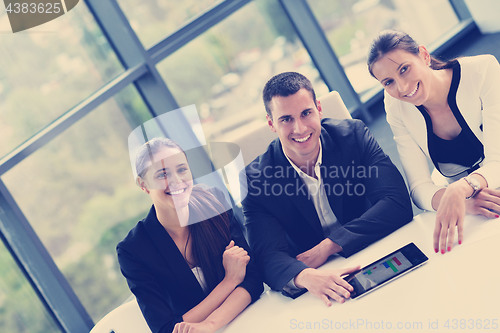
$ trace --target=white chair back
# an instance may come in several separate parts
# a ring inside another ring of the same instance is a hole
[[[133,300],[123,304],[110,312],[97,323],[89,333],[151,333],[151,332],[144,318],[135,298]]]
[[[342,100],[340,94],[336,91],[332,91],[326,95],[319,98],[320,104],[322,108],[323,112],[323,118],[344,119],[352,119],[351,115]]]

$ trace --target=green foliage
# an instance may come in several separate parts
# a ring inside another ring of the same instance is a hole
[[[215,47],[211,42],[202,38],[192,41],[190,44],[179,50],[161,63],[160,62],[159,68],[169,88],[178,101],[180,105],[198,104],[207,101],[211,93],[212,86],[216,84],[220,78],[224,73],[217,60],[211,49]]]
[[[0,283],[0,332],[46,333],[59,331],[38,299],[34,291],[22,274],[7,250],[3,246],[0,249],[0,266],[2,269]]]
[[[98,239],[94,235],[104,235],[108,230],[112,230],[114,226],[122,221],[123,216],[132,216],[148,207],[149,199],[144,193],[139,190],[132,191],[129,186],[123,186],[115,189],[113,193],[108,194],[104,193],[100,193],[87,200],[83,206],[82,213],[79,217],[75,232],[78,237],[86,240],[87,244],[94,238],[97,243]]]
[[[102,231],[101,236],[96,242],[92,250],[88,252],[83,256],[79,258],[77,262],[71,264],[64,268],[63,271],[70,284],[78,287],[75,291],[83,304],[92,304],[92,306],[87,308],[92,318],[97,321],[114,308],[118,306],[131,295],[125,279],[120,272],[115,249],[119,241],[123,239],[131,228],[141,219],[145,216],[146,212],[144,212],[135,217],[121,221],[112,227]]]
[[[282,24],[278,34],[266,20],[267,16],[276,14],[276,9],[274,5],[267,7],[260,5],[260,0],[256,3],[252,2],[212,28],[199,37],[177,51],[159,64],[159,70],[166,81],[168,87],[176,98],[180,105],[196,104],[198,108],[202,103],[207,103],[217,98],[214,87],[220,83],[223,76],[230,73],[239,71],[234,64],[242,53],[255,49],[265,52],[272,46],[276,37],[282,34],[293,39],[295,35],[292,27]],[[216,119],[222,118],[222,113],[210,115]],[[266,11],[275,10],[274,14]],[[282,18],[287,22],[287,18]]]
[[[278,0],[257,0],[256,3],[260,12],[264,17],[265,23],[270,24],[275,36],[284,36],[289,43],[294,43],[297,38],[296,32]]]
[[[110,235],[110,230],[116,225],[125,223],[128,228],[138,221],[138,213],[144,214],[150,204],[148,198],[134,185],[128,154],[127,137],[131,129],[129,120],[124,117],[115,101],[112,100],[81,120],[75,125],[24,161],[5,176],[5,181],[45,245],[68,280],[83,304],[96,321],[129,296],[130,292],[117,266],[115,248],[118,241],[124,237],[124,233]],[[0,322],[5,317],[10,318],[5,324],[5,332],[23,332],[16,324],[16,307],[7,307],[5,316],[0,314]],[[7,287],[8,298],[19,296],[14,287]],[[24,307],[23,313],[31,313],[25,309],[37,308],[29,303],[21,302]],[[132,104],[137,94],[129,94]],[[105,235],[107,243],[100,241]],[[20,322],[29,323],[29,318]],[[50,332],[48,328],[39,331]],[[38,332],[34,328],[28,332]],[[46,313],[42,308],[40,315]]]
[[[340,57],[349,54],[351,51],[351,40],[353,40],[355,36],[355,33],[361,29],[364,29],[364,20],[361,18],[357,18],[353,20],[353,21],[338,27],[336,29],[330,30],[327,34],[328,39],[333,46],[338,57]]]

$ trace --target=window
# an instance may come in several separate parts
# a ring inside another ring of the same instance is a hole
[[[0,332],[19,332],[42,333],[60,332],[59,328],[48,313],[38,298],[31,286],[26,280],[2,242],[0,242],[0,265],[1,269],[0,282]]]
[[[96,90],[120,71],[121,67],[102,34],[89,13],[86,6],[82,3],[65,15],[38,27],[17,34],[3,33],[0,48],[0,107],[2,120],[0,124],[0,156],[4,155],[24,141]],[[0,26],[4,26],[8,19],[5,12],[0,14]]]
[[[207,140],[230,140],[242,127],[265,123],[265,111],[262,100],[262,90],[265,84],[273,75],[286,71],[297,71],[307,76],[312,82],[318,96],[327,93],[328,89],[322,80],[278,2],[265,0],[251,2],[225,20],[209,30],[158,64],[158,69],[180,105],[196,104]]]
[[[149,47],[177,30],[189,20],[207,10],[221,0],[196,0],[174,1],[148,1],[126,0],[119,0],[119,3],[129,20],[131,26],[137,34],[144,46]]]
[[[115,249],[116,245],[137,222],[144,217],[150,206],[149,200],[135,184],[129,159],[127,138],[131,130],[147,119],[148,113],[138,94],[131,86],[105,103],[5,174],[4,180],[18,204],[90,315],[96,321],[131,295],[125,280],[119,271]]]
[[[458,20],[448,0],[423,0],[419,1],[389,0],[384,1],[380,0],[307,0],[310,6],[340,61],[351,83],[363,100],[363,95],[374,87],[379,87],[378,82],[370,76],[366,64],[367,56],[371,42],[379,32],[385,29],[391,29],[404,31],[411,35],[418,43],[429,45],[457,24]]]

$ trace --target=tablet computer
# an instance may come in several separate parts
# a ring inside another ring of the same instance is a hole
[[[355,289],[351,294],[351,298],[357,298],[363,296],[381,286],[401,276],[425,263],[428,259],[422,251],[413,243],[409,244],[366,266],[359,270],[348,275],[345,279]]]

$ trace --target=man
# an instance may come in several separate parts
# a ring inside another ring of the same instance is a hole
[[[263,96],[269,127],[280,137],[271,143],[266,151],[245,168],[248,194],[242,203],[250,245],[268,286],[294,298],[307,290],[324,301],[330,307],[332,299],[340,303],[350,296],[351,286],[340,277],[360,268],[356,267],[333,271],[317,270],[331,255],[338,254],[347,257],[392,232],[412,219],[412,208],[406,187],[401,175],[361,121],[349,119],[341,120],[323,119],[321,106],[308,79],[299,73],[287,72],[275,76],[268,81],[263,92]]]

